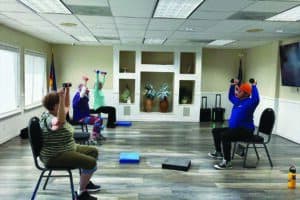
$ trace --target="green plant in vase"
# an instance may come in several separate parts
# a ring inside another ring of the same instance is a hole
[[[145,98],[144,103],[144,107],[146,112],[151,112],[152,110],[154,98],[156,97],[156,92],[152,84],[148,82],[145,85],[144,90],[144,94]]]
[[[157,97],[159,98],[160,106],[160,112],[167,112],[168,110],[169,105],[168,98],[170,94],[169,88],[168,84],[165,83],[164,82],[160,88],[157,93]]]

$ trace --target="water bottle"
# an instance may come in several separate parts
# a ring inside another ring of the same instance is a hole
[[[296,187],[296,168],[293,164],[289,169],[288,178],[288,188],[291,189],[295,189]]]

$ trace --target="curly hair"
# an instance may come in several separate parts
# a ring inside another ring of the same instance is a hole
[[[53,110],[55,105],[59,103],[59,94],[56,92],[51,92],[49,93],[45,96],[44,97],[42,101],[43,106],[49,111],[52,111]]]

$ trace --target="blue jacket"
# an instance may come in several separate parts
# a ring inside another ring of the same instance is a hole
[[[233,106],[231,113],[231,115],[229,121],[229,127],[232,128],[245,128],[253,132],[255,128],[253,118],[253,114],[256,108],[259,103],[259,96],[257,88],[255,85],[252,85],[252,93],[251,97],[241,100],[235,96],[235,87],[233,84],[230,88],[229,93],[229,100],[232,102]]]
[[[80,98],[80,92],[77,92],[74,97],[72,102],[73,106],[73,121],[79,122],[78,121],[81,119],[87,116],[89,116],[90,112],[89,110],[89,106],[88,101],[89,103],[89,98],[86,96],[85,96],[82,98]]]

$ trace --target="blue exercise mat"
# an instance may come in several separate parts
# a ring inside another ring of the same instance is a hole
[[[124,126],[128,127],[132,125],[132,122],[128,121],[118,121],[114,124],[117,126]]]
[[[135,152],[122,152],[120,153],[119,162],[120,164],[135,163],[139,163],[140,159],[139,153]]]

